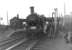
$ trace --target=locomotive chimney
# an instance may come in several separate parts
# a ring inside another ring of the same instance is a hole
[[[34,6],[30,7],[31,10],[31,14],[34,14],[34,7],[32,7]]]

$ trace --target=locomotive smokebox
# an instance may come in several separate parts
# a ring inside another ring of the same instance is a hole
[[[32,6],[31,8],[30,6],[31,14],[34,14],[34,7]]]

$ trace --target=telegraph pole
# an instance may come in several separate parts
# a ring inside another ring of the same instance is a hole
[[[64,17],[66,14],[66,4],[64,2]]]
[[[9,24],[8,17],[8,10],[7,13],[7,24]]]
[[[49,18],[50,16],[50,7],[49,9]]]
[[[64,19],[64,18],[66,14],[66,5],[64,1],[64,15],[63,19]],[[64,20],[63,20],[63,27],[65,22]]]

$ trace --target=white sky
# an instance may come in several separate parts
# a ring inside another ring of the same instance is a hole
[[[18,14],[19,12],[20,18],[25,18],[30,12],[29,6],[30,8],[30,6],[34,6],[35,8],[35,12],[37,12],[39,14],[44,14],[46,17],[51,16],[52,11],[53,13],[53,8],[58,8],[60,15],[61,13],[64,14],[64,1],[66,5],[66,14],[69,14],[72,10],[72,1],[70,0],[0,0],[0,17],[3,17],[4,18],[3,23],[5,23],[6,25],[7,21],[6,18],[7,20],[7,12],[8,10],[8,15],[9,19],[10,19],[15,16],[16,16],[17,12]]]

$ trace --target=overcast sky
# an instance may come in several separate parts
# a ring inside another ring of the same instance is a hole
[[[3,17],[5,19],[3,21],[6,25],[7,21],[6,18],[7,20],[7,12],[8,10],[8,15],[9,19],[10,19],[15,16],[16,16],[17,12],[18,14],[19,12],[20,18],[25,18],[29,13],[30,15],[30,9],[29,8],[30,6],[34,6],[35,8],[35,12],[37,12],[39,14],[44,14],[46,17],[51,16],[52,11],[53,13],[53,8],[58,8],[58,11],[60,15],[61,13],[64,14],[64,2],[66,5],[66,14],[69,14],[72,10],[72,1],[70,0],[0,0],[0,17]]]

